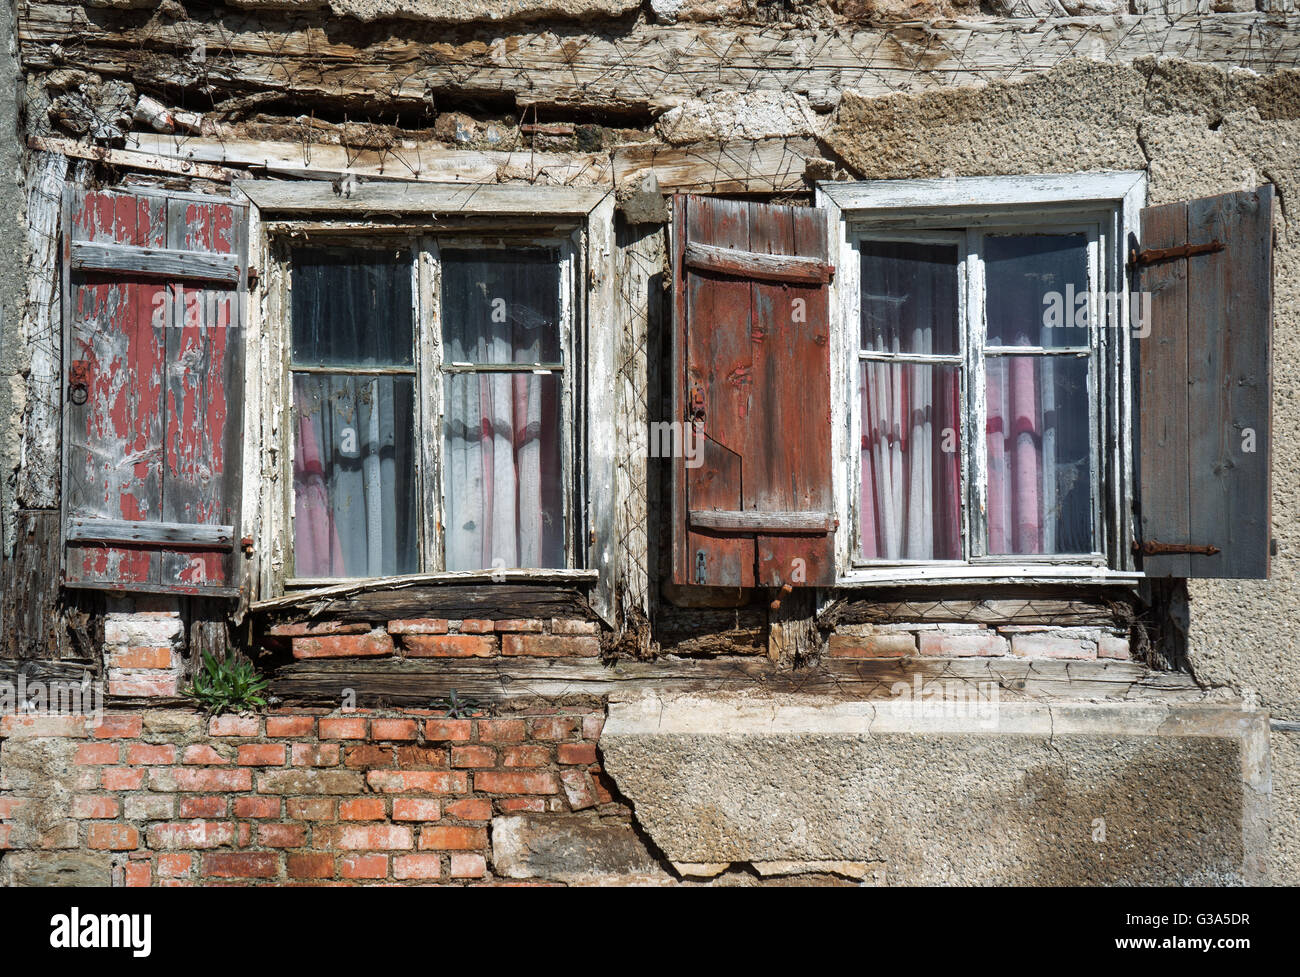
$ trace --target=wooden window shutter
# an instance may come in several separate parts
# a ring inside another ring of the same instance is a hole
[[[242,423],[243,332],[247,295],[247,205],[224,198],[149,192],[100,192],[68,187],[64,197],[63,283],[65,364],[63,518],[65,585],[111,590],[237,596]]]
[[[1138,288],[1151,295],[1150,334],[1136,340],[1140,377],[1137,410],[1139,453],[1139,553],[1143,570],[1149,575],[1203,578],[1263,578],[1268,576],[1270,540],[1271,278],[1273,187],[1262,188],[1148,208],[1142,212],[1142,249],[1136,256]]]
[[[829,347],[829,280],[827,219],[821,210],[678,195],[674,199],[674,420],[682,425],[684,443],[674,453],[673,534],[673,580],[676,584],[733,587],[770,586],[826,586],[834,583],[834,511],[832,494]]]

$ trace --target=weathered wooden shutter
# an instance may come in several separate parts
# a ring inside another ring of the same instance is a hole
[[[1139,536],[1137,543],[1144,571],[1150,575],[1207,578],[1262,578],[1268,576],[1270,539],[1270,402],[1272,186],[1150,208],[1142,212],[1142,250],[1137,256],[1138,288],[1151,294],[1150,334],[1137,340],[1140,377],[1137,411],[1140,455]]]
[[[242,350],[247,278],[247,206],[224,198],[145,192],[94,192],[68,187],[64,201],[65,437],[63,509],[65,585],[113,590],[218,595],[237,595],[238,527],[242,437]]]
[[[730,587],[769,586],[823,586],[834,582],[834,518],[832,501],[829,348],[829,281],[827,221],[820,210],[678,195],[674,201],[674,280],[675,284],[674,421],[683,424],[685,439],[674,459],[674,583]]]

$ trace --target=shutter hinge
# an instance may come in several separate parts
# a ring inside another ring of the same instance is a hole
[[[1148,556],[1167,554],[1197,554],[1211,556],[1220,552],[1219,548],[1211,544],[1166,543],[1154,540],[1149,540],[1141,543],[1134,541],[1133,546],[1133,551]]]
[[[1182,245],[1174,247],[1145,249],[1140,251],[1134,249],[1130,249],[1130,263],[1139,267],[1156,262],[1188,257],[1203,254],[1221,252],[1227,248],[1220,240],[1214,239],[1207,243]]]

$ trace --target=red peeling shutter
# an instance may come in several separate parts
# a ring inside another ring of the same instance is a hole
[[[1137,256],[1139,288],[1151,295],[1150,333],[1137,341],[1140,375],[1137,411],[1140,454],[1140,551],[1143,570],[1149,575],[1206,578],[1267,578],[1270,544],[1271,320],[1272,186],[1257,189],[1148,208],[1142,212],[1142,250]]]
[[[72,587],[230,596],[238,593],[237,559],[242,436],[242,352],[247,276],[247,206],[224,198],[148,192],[94,192],[69,187],[64,198],[65,446],[63,504],[65,584]]]
[[[674,279],[675,285],[674,420],[687,428],[685,441],[674,454],[674,583],[727,587],[830,585],[834,580],[834,518],[832,501],[829,348],[829,281],[833,270],[827,264],[828,233],[825,212],[814,209],[677,195],[674,199]]]

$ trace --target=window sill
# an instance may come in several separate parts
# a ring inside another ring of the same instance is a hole
[[[992,565],[899,566],[874,568],[856,568],[842,575],[836,582],[837,588],[862,587],[903,586],[932,583],[953,584],[1007,584],[1030,583],[1055,584],[1084,584],[1134,586],[1145,578],[1143,573],[1089,566],[998,564]]]
[[[343,579],[300,578],[286,581],[284,595],[251,604],[249,610],[255,613],[298,605],[306,601],[336,597],[363,592],[433,585],[527,583],[547,584],[564,583],[595,583],[599,572],[592,569],[499,569],[495,570],[452,571],[373,578]]]

